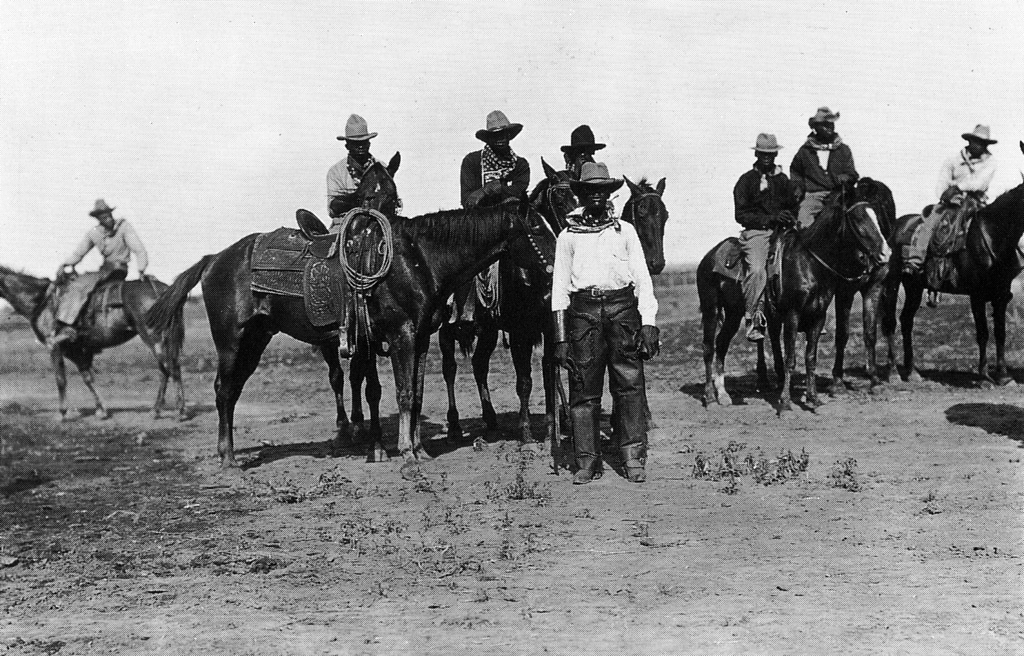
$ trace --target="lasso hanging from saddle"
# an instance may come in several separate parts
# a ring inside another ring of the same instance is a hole
[[[372,209],[354,208],[340,218],[338,233],[329,233],[320,220],[311,212],[301,209],[296,212],[296,218],[301,230],[283,228],[259,235],[254,244],[252,256],[252,291],[260,293],[300,297],[304,299],[307,317],[314,326],[339,325],[339,355],[345,359],[354,352],[356,343],[375,344],[375,340],[366,304],[374,288],[389,272],[393,255],[392,229],[386,215]],[[258,311],[266,314],[270,310],[262,306]],[[350,234],[352,227],[358,227],[354,234]],[[375,236],[374,226],[381,227]]]
[[[941,212],[938,218],[929,241],[924,270],[928,287],[938,291],[949,291],[956,288],[959,281],[954,259],[956,255],[965,249],[968,229],[982,202],[973,195],[966,194],[957,205],[937,205],[926,209],[926,214],[932,212]]]

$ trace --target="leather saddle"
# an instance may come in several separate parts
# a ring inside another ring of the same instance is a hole
[[[721,243],[715,253],[713,270],[718,274],[728,279],[741,282],[746,275],[746,266],[738,237],[730,237]],[[781,238],[784,232],[774,231],[771,238],[767,263],[767,268],[769,280],[781,274],[782,247],[785,240]]]
[[[329,233],[322,223],[313,213],[301,209],[295,214],[299,229],[281,228],[258,236],[254,245],[251,259],[252,291],[303,298],[308,319],[317,327],[339,322],[348,296],[348,290],[342,264],[337,256],[339,235]]]

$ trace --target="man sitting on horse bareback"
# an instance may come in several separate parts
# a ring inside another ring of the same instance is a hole
[[[742,285],[745,302],[745,319],[748,341],[764,340],[767,323],[764,313],[764,292],[767,281],[766,266],[772,233],[775,228],[794,225],[799,207],[799,191],[784,173],[782,167],[775,164],[777,153],[781,148],[774,134],[760,133],[753,148],[756,160],[752,168],[743,174],[734,186],[735,219],[743,228],[738,239],[746,267]]]
[[[345,141],[348,156],[334,165],[327,173],[327,187],[329,216],[333,219],[329,232],[336,233],[340,228],[339,220],[349,211],[355,207],[355,195],[363,176],[377,161],[370,153],[370,142],[378,133],[370,133],[365,119],[353,113],[347,121],[344,136],[337,136],[338,140]]]
[[[859,177],[855,167],[851,149],[835,131],[835,122],[841,114],[833,112],[827,107],[820,107],[808,123],[812,130],[806,141],[798,150],[790,166],[790,177],[802,194],[798,217],[799,228],[803,229],[812,224],[822,209],[825,198],[835,190],[855,184]]]
[[[527,193],[530,180],[530,168],[527,159],[518,156],[512,149],[509,143],[524,129],[521,124],[511,123],[503,112],[495,109],[486,116],[486,128],[476,131],[476,137],[486,144],[481,150],[468,153],[462,161],[460,179],[462,206],[467,209],[491,207],[504,203],[517,202]],[[498,283],[498,264],[496,263],[477,277],[482,286],[491,291],[496,290]],[[469,323],[474,322],[475,304],[471,292],[463,303],[460,320]]]
[[[923,215],[922,223],[911,241],[904,258],[903,272],[909,275],[921,274],[934,229],[944,217],[954,220],[969,220],[986,201],[986,194],[996,171],[996,163],[988,149],[996,140],[990,139],[989,127],[978,124],[972,132],[961,135],[968,145],[943,163],[936,191],[940,199],[931,212]],[[934,304],[934,297],[929,303]]]
[[[88,231],[76,248],[63,262],[57,272],[50,303],[54,318],[52,330],[46,340],[48,347],[54,348],[65,342],[74,341],[78,336],[75,325],[92,292],[106,281],[124,280],[127,276],[130,257],[134,253],[140,278],[144,278],[148,262],[148,254],[132,225],[124,218],[114,219],[112,213],[115,208],[108,206],[103,199],[98,199],[90,214],[100,223]],[[76,275],[75,266],[95,247],[105,258],[99,272]]]

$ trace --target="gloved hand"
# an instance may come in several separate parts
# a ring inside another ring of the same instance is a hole
[[[658,355],[660,351],[660,341],[659,337],[660,333],[659,329],[655,326],[647,325],[643,325],[637,333],[635,337],[637,349],[642,360],[648,360]]]
[[[466,209],[473,209],[477,207],[484,197],[484,189],[479,189],[472,192],[468,195],[464,205]]]
[[[564,368],[568,366],[569,343],[565,342],[560,342],[555,345],[553,356],[558,364]]]
[[[784,227],[788,227],[796,224],[797,219],[791,210],[782,210],[775,216],[775,224]]]
[[[944,191],[940,198],[940,202],[946,205],[950,205],[957,196],[963,192],[956,185],[952,185]]]
[[[68,272],[66,265],[61,265],[58,269],[55,276],[55,282],[62,283],[75,274],[75,270],[72,266]]]

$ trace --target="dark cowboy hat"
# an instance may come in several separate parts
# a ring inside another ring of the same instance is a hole
[[[486,120],[486,129],[476,131],[476,137],[480,140],[488,142],[495,137],[502,134],[507,134],[509,141],[520,133],[523,128],[522,124],[514,123],[510,123],[504,113],[499,110],[496,110],[489,113]]]
[[[347,121],[345,129],[345,135],[336,137],[338,140],[349,141],[367,141],[377,136],[377,132],[370,133],[365,119],[358,115],[352,114]]]
[[[766,133],[762,133],[757,136],[755,144],[752,148],[757,152],[776,153],[784,147],[780,146],[777,142],[775,134]]]
[[[101,198],[96,201],[93,210],[89,212],[90,216],[98,218],[104,215],[112,213],[115,207],[110,207],[106,204],[105,200]]]
[[[819,123],[833,123],[840,118],[840,114],[837,112],[832,112],[826,105],[818,108],[815,115],[809,119],[809,125],[812,126]]]
[[[605,148],[607,144],[601,143],[595,143],[595,138],[592,130],[589,126],[584,124],[579,126],[572,131],[569,145],[565,145],[561,146],[561,151],[566,152],[586,149],[596,151]]]
[[[999,142],[996,140],[990,139],[990,131],[989,126],[978,124],[972,133],[964,133],[961,135],[963,139],[970,141],[976,141],[985,145],[991,145]]]
[[[623,180],[610,177],[606,164],[602,163],[585,162],[581,169],[580,179],[569,183],[572,190],[577,196],[600,190],[610,193],[616,190],[624,184]]]

